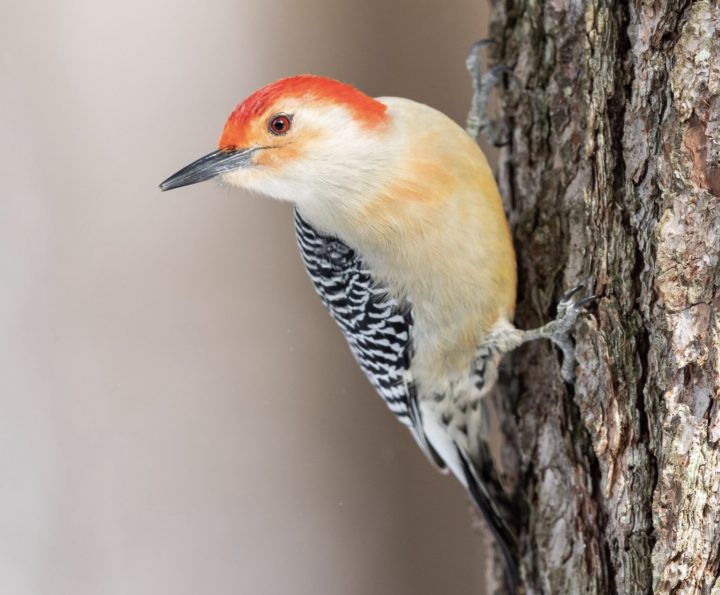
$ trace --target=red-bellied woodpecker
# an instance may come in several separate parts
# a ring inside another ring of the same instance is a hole
[[[407,99],[385,97],[374,99],[339,81],[306,74],[277,81],[252,94],[233,111],[226,123],[217,150],[190,164],[160,184],[163,191],[214,178],[294,204],[297,237],[303,260],[318,293],[345,335],[356,360],[393,413],[405,424],[428,457],[442,469],[449,469],[467,489],[495,533],[514,583],[517,558],[512,522],[496,496],[497,486],[488,486],[481,400],[495,383],[500,356],[528,339],[550,337],[565,351],[565,375],[572,372],[572,348],[567,337],[580,308],[569,296],[561,305],[558,319],[535,331],[522,332],[512,325],[516,298],[516,265],[511,235],[492,170],[474,139],[441,112]]]

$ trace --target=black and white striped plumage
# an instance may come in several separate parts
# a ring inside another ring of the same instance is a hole
[[[426,436],[415,387],[411,379],[412,341],[413,322],[411,305],[398,303],[376,284],[360,258],[351,248],[337,238],[317,232],[295,209],[295,231],[302,258],[317,292],[342,331],[357,362],[377,391],[400,421],[407,426],[428,457],[443,470],[448,462],[433,447]],[[467,443],[453,446],[455,456],[461,468],[465,486],[485,517],[500,546],[512,575],[516,562],[509,549],[514,539],[506,523],[507,513],[497,510],[503,491],[492,468],[488,468],[484,442],[478,437],[472,452],[468,452]],[[478,394],[483,392],[486,370],[492,363],[493,350],[491,345],[482,345],[479,350],[473,378]],[[437,395],[431,400],[436,407],[453,407],[453,399],[445,395]],[[458,412],[456,426],[463,429],[467,440],[467,419]],[[437,414],[443,419],[450,414]]]
[[[394,300],[389,298],[384,290],[374,285],[370,276],[353,250],[339,240],[319,233],[303,220],[296,209],[295,214],[296,235],[304,263],[315,288],[334,319],[341,328],[358,363],[393,413],[406,425],[411,425],[408,403],[408,388],[405,383],[411,349],[411,335],[412,319],[409,307],[402,307]]]
[[[410,362],[412,354],[412,312],[409,304],[399,304],[374,282],[361,260],[352,249],[338,239],[319,232],[306,222],[295,208],[295,231],[303,262],[317,292],[333,318],[339,325],[357,362],[378,393],[402,424],[407,426],[419,444],[430,458],[441,468],[445,465],[426,441],[419,418],[414,387],[410,377]]]

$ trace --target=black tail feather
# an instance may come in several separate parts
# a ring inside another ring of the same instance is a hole
[[[518,558],[518,545],[514,530],[509,525],[505,514],[497,509],[500,504],[496,493],[490,496],[482,480],[478,477],[473,464],[459,448],[458,450],[467,482],[467,489],[474,502],[486,521],[494,537],[503,559],[506,580],[509,591],[514,595],[518,592],[521,582]],[[501,489],[499,485],[494,487]]]

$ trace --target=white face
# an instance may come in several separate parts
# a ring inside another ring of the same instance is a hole
[[[251,165],[223,174],[222,179],[225,183],[262,193],[274,198],[294,202],[302,211],[313,219],[335,219],[351,213],[366,200],[372,198],[388,181],[390,166],[395,156],[392,128],[369,130],[355,120],[348,110],[341,106],[319,106],[295,101],[279,106],[262,119],[251,142],[253,146],[261,147],[254,153]],[[290,129],[281,135],[274,135],[268,131],[268,125],[274,114],[286,114],[290,120]]]

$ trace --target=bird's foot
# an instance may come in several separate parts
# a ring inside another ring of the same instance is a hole
[[[563,296],[557,306],[557,316],[554,320],[539,328],[523,332],[522,343],[542,338],[550,339],[563,353],[563,360],[561,368],[561,375],[564,381],[569,384],[574,384],[575,354],[575,345],[570,335],[580,314],[585,310],[586,306],[598,299],[597,295],[593,295],[578,299],[577,294],[583,289],[585,285],[578,285]]]
[[[577,299],[576,296],[585,286],[578,285],[563,296],[558,304],[556,320],[557,325],[550,336],[550,340],[563,351],[563,360],[561,370],[561,375],[564,381],[569,384],[574,383],[575,359],[575,345],[569,334],[574,328],[578,317],[588,305],[598,299],[597,295],[592,295]]]
[[[491,121],[488,115],[488,108],[491,92],[502,79],[504,73],[512,73],[512,69],[507,66],[499,65],[483,72],[483,62],[481,56],[483,48],[496,43],[491,39],[484,39],[475,43],[471,48],[466,61],[466,66],[472,79],[474,91],[470,110],[467,118],[466,131],[476,140],[480,134],[484,134],[492,144],[498,147],[506,145],[509,141],[505,138],[508,134],[501,130],[502,126],[496,122]]]
[[[573,328],[579,314],[583,312],[586,306],[598,299],[598,295],[590,295],[576,300],[576,294],[584,289],[584,285],[581,284],[566,292],[558,303],[556,321],[560,323],[558,326],[559,332],[566,334]]]

